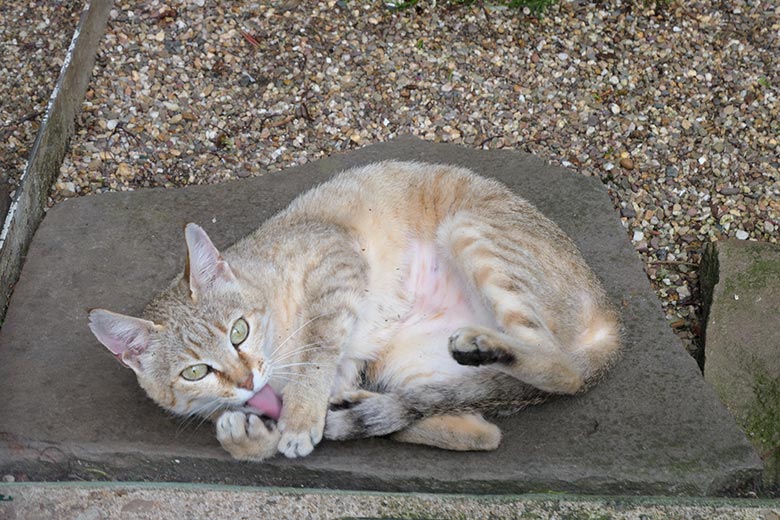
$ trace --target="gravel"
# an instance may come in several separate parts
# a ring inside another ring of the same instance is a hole
[[[73,0],[51,2],[39,1],[0,2],[0,98],[0,197],[0,208],[5,208],[14,192],[26,165],[28,157],[52,90],[56,81],[81,11],[82,2]],[[0,219],[4,218],[4,211],[0,211]]]
[[[693,353],[700,336],[698,320],[701,304],[696,276],[703,243],[730,237],[777,242],[780,209],[780,72],[775,60],[780,50],[780,7],[773,1],[685,2],[562,1],[539,19],[517,10],[435,7],[423,1],[415,9],[391,10],[381,2],[264,2],[116,1],[71,147],[51,196],[52,203],[76,195],[146,187],[212,183],[261,174],[408,133],[433,141],[452,142],[478,148],[512,148],[526,151],[604,182],[665,309],[669,322]]]

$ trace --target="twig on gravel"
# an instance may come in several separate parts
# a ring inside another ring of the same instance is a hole
[[[501,134],[497,135],[488,137],[481,142],[479,146],[479,148],[484,148],[485,145],[491,141],[495,139],[501,138],[504,136]]]
[[[17,120],[7,124],[8,125],[4,125],[2,135],[4,139],[7,134],[11,132],[13,128],[22,124],[26,122],[37,118],[46,112],[43,110],[39,110],[37,111],[31,112],[23,116]]]
[[[488,11],[484,3],[484,0],[480,0],[479,5],[484,15],[488,28],[490,32],[490,36],[495,36],[495,31],[493,27],[493,24]]]
[[[650,261],[649,264],[654,265],[686,265],[690,266],[699,267],[699,263],[684,261]]]
[[[260,47],[260,43],[249,33],[243,30],[240,30],[240,33],[245,40],[249,43],[256,49]]]
[[[268,123],[264,120],[261,125],[262,128],[273,128],[283,126],[295,119],[296,115],[288,115],[282,119]],[[270,116],[269,119],[274,116]]]

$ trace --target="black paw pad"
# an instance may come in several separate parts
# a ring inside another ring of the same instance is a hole
[[[452,356],[460,365],[475,366],[496,363],[499,359],[498,352],[494,351],[485,351],[476,349],[466,351],[452,350]]]

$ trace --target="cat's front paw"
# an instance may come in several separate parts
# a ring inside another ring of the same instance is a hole
[[[324,427],[324,417],[314,424],[306,423],[294,425],[287,421],[283,420],[279,422],[279,427],[281,434],[278,444],[278,451],[282,453],[289,458],[303,457],[309,455],[317,444],[322,440]]]
[[[511,363],[515,361],[514,357],[506,348],[501,341],[497,341],[492,330],[479,327],[464,327],[457,330],[449,339],[449,350],[454,360],[461,365],[476,366],[497,363]]]
[[[279,430],[273,425],[267,426],[261,418],[256,415],[238,411],[229,411],[222,414],[218,419],[216,423],[217,438],[223,447],[227,451],[235,458],[241,460],[261,460],[276,454],[280,436]]]

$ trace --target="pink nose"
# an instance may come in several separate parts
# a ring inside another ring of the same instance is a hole
[[[248,390],[252,391],[254,387],[253,380],[253,376],[251,373],[245,381],[238,385],[239,387]]]

